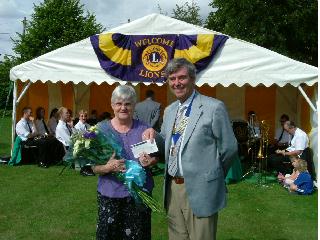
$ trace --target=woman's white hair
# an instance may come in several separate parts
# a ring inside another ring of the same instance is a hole
[[[125,101],[129,101],[130,103],[135,104],[137,100],[136,92],[135,91],[133,87],[128,85],[120,85],[116,87],[112,93],[111,99],[111,103],[114,103],[119,100]]]

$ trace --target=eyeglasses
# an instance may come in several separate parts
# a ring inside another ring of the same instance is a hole
[[[189,76],[187,75],[181,75],[179,76],[169,76],[168,79],[170,81],[175,81],[177,79],[179,81],[183,81],[189,79]]]
[[[121,108],[123,106],[126,108],[132,108],[133,104],[132,106],[132,103],[128,102],[123,103],[121,102],[115,102],[117,103],[113,103],[113,106],[116,108]]]

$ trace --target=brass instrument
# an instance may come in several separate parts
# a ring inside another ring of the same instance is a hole
[[[263,182],[263,176],[264,178],[264,183],[267,183],[266,182],[267,160],[268,145],[269,139],[268,140],[269,135],[269,131],[270,127],[265,120],[262,120],[260,123],[260,143],[259,150],[257,155],[258,163],[258,169],[259,177],[257,180],[259,184],[262,184]]]
[[[265,120],[262,120],[260,124],[260,144],[258,153],[257,158],[261,159],[266,158],[267,158],[267,151],[269,139],[268,140],[269,135],[269,131],[270,127],[266,122]]]

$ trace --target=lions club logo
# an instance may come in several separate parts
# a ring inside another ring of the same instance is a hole
[[[142,55],[142,62],[145,68],[149,70],[150,71],[159,71],[164,68],[167,63],[168,59],[168,55],[166,51],[162,46],[156,45],[151,45],[147,47],[146,47],[143,52]]]

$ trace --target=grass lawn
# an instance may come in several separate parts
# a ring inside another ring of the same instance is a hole
[[[71,239],[94,239],[96,220],[96,187],[97,177],[83,177],[73,170],[66,170],[62,176],[57,176],[63,167],[57,166],[46,169],[40,168],[34,165],[27,165],[15,167],[0,164],[0,177],[1,181],[0,190],[0,239],[6,240],[21,239]],[[232,240],[265,239],[291,239],[306,239],[310,240],[317,239],[317,193],[310,196],[299,196],[290,194],[277,184],[269,184],[265,187],[246,182],[242,182],[237,184],[229,185],[229,197],[228,206],[219,214],[218,233],[218,239]],[[165,217],[157,214],[153,214],[152,221],[152,239],[167,239],[167,227]],[[162,176],[156,176],[155,198],[161,201],[162,195]]]
[[[11,117],[6,117],[2,119],[2,116],[0,116],[0,156],[8,156],[10,155],[11,143]]]
[[[62,176],[58,175],[63,166],[56,166],[45,169],[32,165],[26,165],[14,167],[0,164],[0,240],[10,240],[21,239],[25,240],[52,239],[69,240],[80,239],[87,240],[95,238],[97,208],[96,199],[96,189],[97,177],[83,177],[73,170],[66,170]],[[317,239],[317,192],[310,196],[291,195],[283,188],[276,183],[270,183],[265,186],[258,186],[247,181],[228,185],[228,206],[220,212],[218,224],[218,240],[247,240],[254,239],[269,240],[302,239],[310,240]],[[157,214],[152,215],[152,240],[167,239],[167,222],[164,216]],[[156,185],[153,196],[160,202],[162,198],[162,176],[155,176]],[[6,143],[2,142],[0,146],[1,154],[9,154],[10,137]],[[11,134],[0,134],[5,137]],[[11,120],[6,120],[9,126]]]

